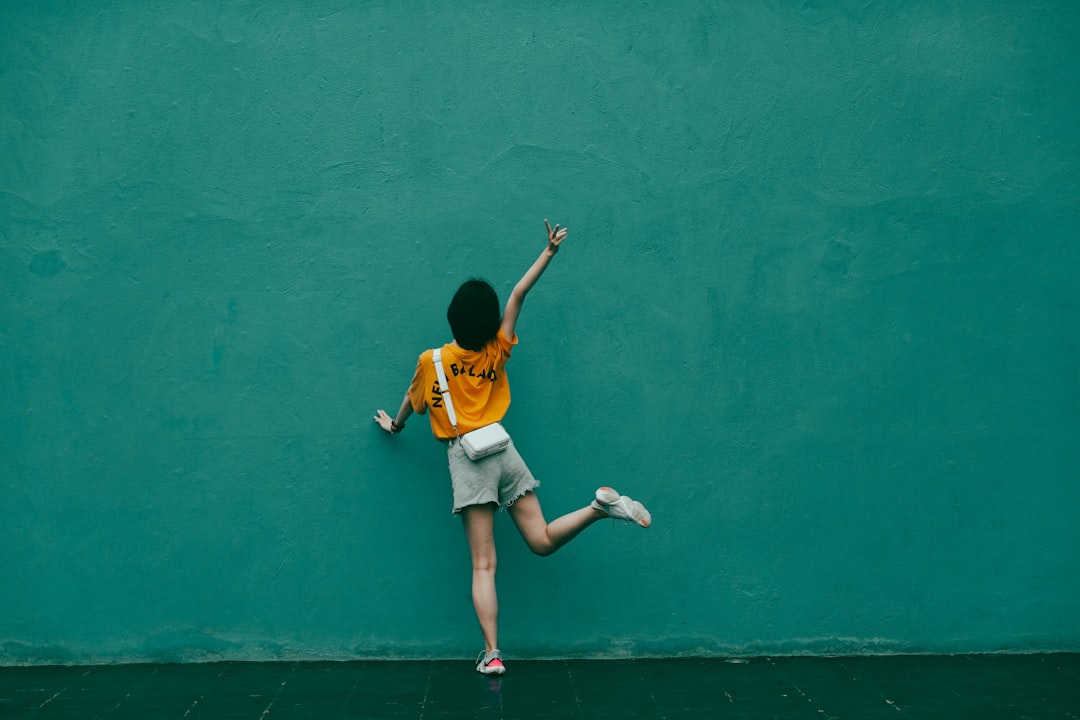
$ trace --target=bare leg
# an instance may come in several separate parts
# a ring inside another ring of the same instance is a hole
[[[528,547],[538,555],[550,555],[564,545],[597,520],[605,518],[607,514],[590,506],[568,513],[548,523],[544,519],[538,498],[532,491],[518,499],[509,508],[511,515]]]
[[[492,504],[467,506],[461,512],[472,558],[472,593],[475,611],[483,634],[486,650],[498,649],[497,625],[498,605],[495,583],[496,561],[496,551],[493,533],[493,523],[496,506]]]

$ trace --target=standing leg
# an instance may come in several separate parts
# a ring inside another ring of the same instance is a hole
[[[490,651],[498,648],[497,624],[498,604],[495,583],[496,561],[496,551],[493,533],[493,523],[496,506],[493,504],[473,505],[462,508],[461,512],[472,558],[472,593],[475,611],[484,637],[485,650]]]
[[[509,508],[512,517],[528,547],[537,555],[550,555],[575,537],[587,527],[596,521],[610,516],[605,512],[590,505],[562,516],[549,523],[545,520],[536,494],[530,491],[515,501]]]

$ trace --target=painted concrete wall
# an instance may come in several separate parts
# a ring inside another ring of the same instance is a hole
[[[390,3],[1,3],[0,22],[0,662],[467,656],[478,649],[463,531],[452,517],[444,454],[420,421],[396,439],[377,432],[370,415],[399,401],[420,350],[446,340],[445,304],[461,279],[484,275],[504,294],[542,247],[544,216],[571,227],[571,239],[526,305],[511,374],[515,401],[506,422],[542,484],[540,497],[549,514],[575,509],[608,482],[648,502],[657,521],[651,531],[602,523],[553,558],[531,557],[505,517],[499,523],[502,644],[516,656],[1080,649],[1080,376],[1078,164],[1080,157],[1080,11],[1074,3],[731,2],[474,4],[466,13],[435,2],[407,12]]]

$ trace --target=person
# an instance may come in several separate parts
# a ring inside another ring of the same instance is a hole
[[[500,676],[505,670],[498,642],[498,604],[495,584],[496,554],[493,527],[496,508],[506,508],[529,549],[541,556],[550,555],[595,522],[607,517],[630,521],[647,528],[652,524],[650,512],[640,503],[607,487],[599,488],[590,504],[547,523],[536,495],[537,482],[511,440],[503,452],[472,461],[461,446],[459,435],[502,420],[511,401],[505,365],[518,341],[515,329],[525,298],[559,250],[567,235],[567,228],[552,227],[545,218],[548,244],[514,287],[500,317],[498,296],[489,282],[473,279],[461,284],[450,304],[446,315],[454,338],[441,349],[447,385],[457,420],[456,430],[449,420],[433,360],[433,349],[420,354],[414,375],[395,417],[380,408],[374,418],[379,427],[391,434],[401,433],[413,411],[421,415],[431,410],[429,417],[433,435],[446,444],[453,496],[453,512],[462,518],[472,561],[472,598],[485,645],[475,665],[478,672]]]

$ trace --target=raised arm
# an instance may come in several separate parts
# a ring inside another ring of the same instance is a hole
[[[513,338],[518,317],[526,295],[543,273],[551,260],[558,251],[561,244],[567,234],[567,229],[556,224],[553,230],[546,218],[544,219],[548,237],[547,246],[514,287],[507,301],[504,311],[501,326],[503,334],[508,338]]]

